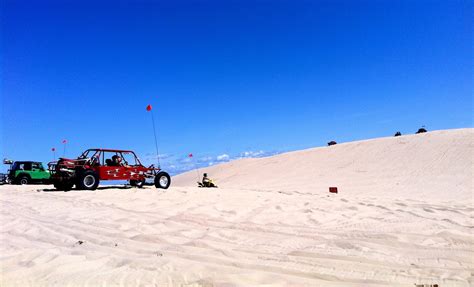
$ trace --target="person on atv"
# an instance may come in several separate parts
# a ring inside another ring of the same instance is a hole
[[[203,174],[202,185],[204,187],[217,187],[213,182],[208,176],[207,173],[205,173]]]

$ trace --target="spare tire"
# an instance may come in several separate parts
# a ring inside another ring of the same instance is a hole
[[[166,189],[170,186],[171,182],[171,179],[168,173],[164,172],[160,172],[155,176],[154,183],[156,188],[159,188]]]
[[[96,190],[99,184],[99,177],[95,171],[91,170],[85,170],[79,174],[77,182],[76,187],[81,190]]]

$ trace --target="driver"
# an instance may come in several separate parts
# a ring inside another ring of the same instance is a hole
[[[120,156],[116,155],[112,156],[112,166],[123,166],[122,162],[122,158]]]
[[[123,163],[123,161],[122,157],[118,156],[119,155],[114,155],[112,158],[112,166],[121,166],[128,167],[128,165]]]

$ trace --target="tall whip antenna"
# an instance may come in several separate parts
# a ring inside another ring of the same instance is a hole
[[[63,146],[63,159],[65,156],[66,149],[67,141],[65,138],[62,142]]]
[[[160,163],[160,159],[158,146],[156,132],[154,116],[151,104],[146,107],[146,111],[151,112],[152,122],[154,134],[155,145],[157,157],[158,168],[162,167],[161,166]]]

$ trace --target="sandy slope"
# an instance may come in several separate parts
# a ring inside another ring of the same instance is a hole
[[[215,189],[200,189],[190,186],[197,180],[191,173],[176,177],[174,186],[165,192],[149,187],[142,189],[103,188],[96,191],[51,192],[44,186],[0,186],[0,241],[1,286],[233,286],[408,286],[437,283],[441,286],[469,286],[474,284],[473,187],[473,165],[474,129],[464,129],[397,138],[378,139],[290,153],[263,159],[248,159],[210,168],[209,172],[223,188]],[[336,195],[327,193],[328,185],[337,185],[342,192]]]
[[[472,199],[472,181],[474,169],[473,159],[474,155],[474,129],[459,129],[432,132],[424,134],[383,138],[340,144],[330,147],[323,147],[287,153],[272,157],[243,159],[205,169],[200,172],[207,172],[223,187],[275,190],[294,190],[318,194],[327,190],[328,186],[338,186],[344,194],[419,199],[425,197],[430,200],[464,200]],[[193,186],[197,180],[196,171],[192,171],[174,178],[174,186]]]

